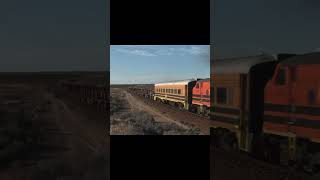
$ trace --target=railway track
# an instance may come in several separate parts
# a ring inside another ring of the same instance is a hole
[[[152,99],[139,96],[135,95],[135,96],[140,98],[141,99],[145,102],[150,103],[155,105],[159,105],[159,106],[161,105],[166,106],[175,110],[176,111],[177,111],[190,114],[190,115],[206,119],[209,119],[209,117],[205,116],[195,113],[188,111],[184,109],[179,109],[178,107],[170,105],[170,104],[161,103],[153,100]]]
[[[209,135],[209,130],[211,126],[213,126],[212,120],[211,122],[209,118],[198,114],[196,114],[183,109],[179,109],[178,107],[173,106],[169,104],[166,104],[155,101],[150,98],[147,98],[142,95],[136,94],[129,91],[126,92],[128,92],[132,95],[146,104],[160,111],[165,114],[169,114],[174,117],[178,121],[184,124],[194,126],[200,129],[200,134],[204,134]]]

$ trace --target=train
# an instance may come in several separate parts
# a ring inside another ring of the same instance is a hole
[[[106,111],[109,109],[109,88],[106,86],[102,84],[91,84],[80,82],[75,81],[77,80],[64,80],[58,83],[64,93],[68,93],[70,98],[74,98],[84,104],[93,105],[94,105],[99,109],[97,110]]]
[[[153,86],[145,87],[140,87],[138,86],[128,88],[130,92],[149,98],[162,103],[169,104],[178,108],[193,112],[201,115],[209,117],[210,111],[210,78],[204,79],[191,79],[179,81],[166,82],[162,83],[157,83]]]
[[[210,118],[215,124],[211,129],[214,144],[226,150],[233,150],[246,152],[255,157],[263,160],[286,165],[294,165],[308,172],[316,173],[320,171],[320,52],[300,54],[280,54],[273,56],[265,54],[254,56],[215,60],[213,64],[211,77],[212,85],[211,111]]]

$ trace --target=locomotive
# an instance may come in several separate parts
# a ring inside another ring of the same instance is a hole
[[[214,83],[212,87],[213,92],[212,97],[212,111],[210,119],[216,123],[210,132],[213,136],[215,145],[223,148],[227,150],[240,150],[267,161],[288,165],[293,164],[309,172],[319,172],[320,168],[320,74],[320,53],[310,53],[301,55],[289,54],[279,54],[277,58],[265,54],[257,56],[219,60],[214,60],[211,79]]]

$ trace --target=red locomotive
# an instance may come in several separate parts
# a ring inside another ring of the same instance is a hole
[[[310,172],[319,172],[320,168],[320,67],[320,53],[310,53],[301,55],[279,55],[277,59],[266,55],[254,57],[248,57],[215,61],[213,69],[214,93],[213,111],[211,118],[216,124],[212,132],[215,144],[226,149],[236,149],[245,151],[255,156],[266,160],[283,164],[293,163],[298,166]]]
[[[200,114],[204,114],[205,116],[209,116],[210,112],[210,80],[208,77],[207,79],[199,80],[198,80],[196,84],[193,88],[192,99],[192,111]]]

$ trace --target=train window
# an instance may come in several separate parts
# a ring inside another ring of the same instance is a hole
[[[280,68],[277,74],[276,79],[276,84],[279,85],[284,85],[286,81],[286,70],[284,68]]]
[[[199,83],[197,83],[196,86],[196,88],[199,88]]]
[[[170,89],[170,93],[173,93],[173,89]]]
[[[227,102],[227,89],[225,88],[217,88],[217,103],[220,104],[226,104]]]
[[[233,104],[233,94],[234,96],[233,92],[233,88],[228,88],[228,95],[227,93],[228,100],[228,104]]]
[[[177,89],[174,89],[174,94],[177,94]]]
[[[181,94],[181,89],[178,89],[178,94]]]
[[[308,100],[310,105],[314,105],[315,103],[316,95],[314,91],[315,90],[309,90],[308,95]]]
[[[296,71],[296,67],[291,67],[291,79],[292,81],[296,81],[297,79]]]

